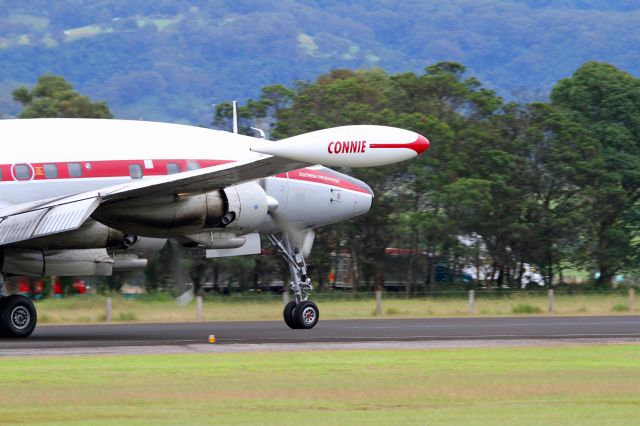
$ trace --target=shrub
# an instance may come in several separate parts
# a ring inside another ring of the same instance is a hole
[[[520,303],[512,308],[512,312],[515,314],[534,314],[541,313],[542,309],[537,306],[532,305],[527,303]]]
[[[136,318],[135,313],[131,312],[123,312],[118,315],[118,320],[121,321],[132,321],[136,320]]]
[[[620,304],[616,304],[612,307],[612,311],[617,312],[624,312],[629,311],[629,307],[626,304],[622,303],[618,303]]]

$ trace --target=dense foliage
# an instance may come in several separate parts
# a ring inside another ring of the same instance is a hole
[[[247,101],[240,109],[242,131],[249,133],[252,126],[264,127],[272,137],[280,138],[333,126],[352,124],[377,124],[407,128],[426,135],[433,141],[429,152],[415,160],[383,168],[346,171],[370,183],[376,195],[372,211],[366,216],[320,231],[314,252],[314,278],[322,285],[336,263],[329,253],[346,250],[352,260],[353,280],[368,288],[383,286],[386,270],[386,246],[408,247],[411,290],[430,289],[435,283],[437,261],[445,262],[453,272],[448,279],[453,284],[460,269],[472,265],[486,270],[485,280],[499,285],[521,285],[529,267],[539,269],[546,284],[562,282],[564,270],[574,268],[597,272],[597,283],[604,287],[618,273],[636,273],[639,265],[637,256],[640,183],[640,80],[606,63],[586,62],[569,78],[559,81],[550,93],[550,101],[525,104],[509,103],[468,75],[464,66],[454,62],[440,62],[427,67],[423,73],[388,74],[380,69],[356,71],[341,69],[319,76],[315,82],[265,86],[259,98]],[[77,93],[63,77],[44,74],[33,88],[19,87],[13,90],[14,99],[24,105],[19,117],[112,117],[107,105]],[[211,278],[217,283],[222,270],[230,272],[240,285],[257,287],[269,277],[285,276],[286,270],[267,258],[258,257],[232,259],[196,265],[190,277],[200,284]],[[146,272],[151,282],[159,282],[178,269],[170,245]],[[228,101],[217,106],[213,124],[228,127],[231,113]],[[417,258],[428,259],[427,274],[412,274]]]
[[[105,102],[93,102],[87,97],[79,94],[62,76],[46,75],[39,78],[37,83],[31,90],[23,86],[16,88],[13,92],[13,99],[22,104],[23,110],[19,113],[19,118],[100,118],[107,119],[113,117]]]
[[[553,88],[550,103],[508,104],[476,79],[466,77],[464,67],[458,63],[444,62],[427,67],[424,73],[388,74],[380,70],[366,71],[335,70],[310,83],[300,83],[291,89],[280,85],[265,87],[259,100],[251,100],[240,109],[245,130],[254,122],[273,123],[271,133],[278,138],[332,126],[369,123],[403,127],[426,135],[433,141],[430,150],[417,160],[377,169],[347,171],[369,182],[377,196],[370,214],[321,232],[314,254],[319,277],[325,276],[332,264],[328,256],[344,239],[354,263],[354,273],[363,285],[382,286],[385,270],[385,246],[409,247],[412,258],[425,252],[431,263],[426,277],[410,277],[414,289],[431,288],[437,259],[445,261],[455,271],[469,265],[489,266],[486,279],[500,285],[520,285],[530,265],[540,270],[546,284],[561,282],[563,270],[577,268],[599,272],[598,284],[607,285],[616,273],[637,271],[638,199],[640,192],[640,80],[605,63],[588,62]],[[216,123],[223,124],[229,113],[228,105],[218,105]]]
[[[389,72],[419,71],[429,64],[444,60],[465,63],[468,73],[491,84],[503,98],[517,101],[544,100],[554,83],[591,58],[605,61],[636,74],[640,71],[640,63],[632,48],[640,43],[640,7],[637,1],[573,0],[453,0],[445,2],[366,0],[334,1],[293,0],[234,1],[214,0],[159,0],[152,2],[113,0],[12,1],[0,0],[0,76],[0,114],[16,115],[20,106],[12,101],[11,92],[18,84],[32,85],[41,74],[52,73],[64,76],[79,90],[93,98],[106,100],[117,117],[201,124],[208,122],[214,104],[226,99],[256,97],[259,87],[280,83],[290,86],[296,80],[309,80],[336,67],[354,69],[379,67]]]
[[[275,139],[328,127],[351,124],[375,124],[402,127],[427,135],[433,143],[429,151],[415,160],[382,168],[346,170],[370,184],[376,195],[372,210],[368,215],[320,231],[313,254],[314,279],[322,285],[335,265],[331,252],[347,251],[352,260],[352,278],[366,288],[382,287],[386,271],[386,246],[409,248],[409,280],[414,291],[429,289],[435,284],[436,262],[445,262],[453,272],[448,282],[456,282],[456,272],[471,265],[486,269],[485,281],[512,286],[521,285],[529,267],[537,267],[547,285],[563,281],[563,271],[569,268],[598,271],[598,285],[608,285],[615,274],[638,272],[637,242],[640,187],[640,80],[606,63],[587,62],[569,78],[561,80],[551,91],[550,102],[524,104],[508,103],[473,77],[467,77],[465,66],[454,62],[441,62],[427,67],[423,73],[389,74],[379,69],[358,71],[341,69],[319,76],[317,80],[288,87],[279,84],[262,88],[261,96],[240,106],[241,130],[248,133],[251,126],[264,127]],[[12,92],[15,99],[24,105],[20,117],[112,117],[106,105],[79,94],[63,77],[44,75],[33,88],[19,87]],[[269,258],[253,257],[197,264],[191,271],[191,278],[200,285],[209,278],[218,284],[221,273],[242,286],[258,287],[266,280],[281,276],[286,282],[286,270]],[[146,272],[153,283],[172,278],[179,265],[170,245]],[[214,125],[228,127],[231,113],[228,101],[217,106]],[[428,259],[427,274],[413,273],[418,259]]]

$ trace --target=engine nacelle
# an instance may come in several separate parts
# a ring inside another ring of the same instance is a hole
[[[27,249],[7,248],[3,250],[2,272],[9,274],[27,276],[72,276],[95,275],[108,276],[112,274],[114,261],[107,253],[106,249],[60,250],[37,250]]]
[[[44,250],[87,249],[92,248],[106,248],[123,246],[128,236],[122,232],[104,225],[90,218],[80,227],[75,230],[28,240],[17,243],[11,245],[11,247],[22,248],[28,248]]]
[[[92,216],[104,224],[130,234],[156,238],[179,238],[183,236],[196,235],[222,228],[237,235],[243,235],[255,231],[267,218],[269,207],[269,198],[262,187],[255,181],[227,187],[223,190],[197,195],[188,194],[171,196],[161,196],[151,199],[134,199],[100,206]]]
[[[118,248],[109,251],[110,256],[114,260],[113,271],[115,272],[137,270],[143,269],[147,266],[148,262],[147,258],[154,254],[159,252],[163,248],[167,241],[166,239],[162,239],[136,236],[127,234],[123,244]]]
[[[119,251],[112,252],[111,256],[114,261],[113,270],[115,272],[125,271],[140,270],[144,269],[148,263],[147,259],[138,257],[135,253],[131,253],[123,250],[117,250]]]
[[[190,195],[161,196],[151,199],[136,199],[100,206],[92,216],[104,224],[130,234],[156,238],[174,238],[186,234],[198,233],[204,229],[219,226],[222,219],[226,212],[224,195],[220,190],[206,194]]]
[[[81,227],[75,230],[28,240],[10,245],[10,248],[15,248],[41,250],[73,250],[103,248],[111,250],[125,250],[136,255],[149,256],[160,251],[166,243],[166,239],[143,237],[125,233],[102,224],[93,219],[89,218]]]
[[[128,234],[123,245],[120,247],[125,250],[116,250],[116,252],[124,252],[147,257],[159,252],[163,248],[167,241],[167,239],[143,237],[140,237]]]
[[[255,182],[249,182],[238,185],[235,185],[224,189],[228,205],[226,214],[221,218],[221,225],[239,235],[250,233],[256,230],[267,218],[269,207],[269,198],[261,185]]]
[[[244,245],[246,241],[245,236],[237,236],[230,232],[215,230],[210,230],[196,234],[185,235],[186,240],[190,242],[209,249],[229,249],[238,248]],[[190,244],[186,244],[182,244],[188,247]]]

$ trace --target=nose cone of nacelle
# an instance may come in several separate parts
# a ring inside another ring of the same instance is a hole
[[[427,138],[419,134],[418,133],[418,137],[416,141],[411,144],[411,148],[416,151],[417,154],[419,155],[426,151],[429,148],[430,144]]]

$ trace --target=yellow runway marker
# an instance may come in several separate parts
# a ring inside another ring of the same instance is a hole
[[[216,338],[215,335],[209,335],[208,342],[210,343],[214,343],[216,342]]]

